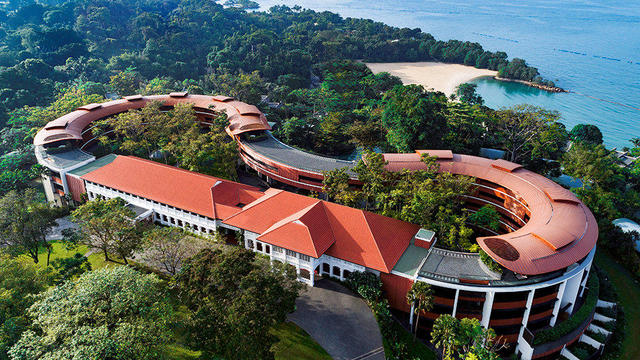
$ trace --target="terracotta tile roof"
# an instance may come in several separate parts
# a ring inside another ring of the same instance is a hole
[[[126,192],[212,218],[220,219],[233,215],[241,210],[238,204],[251,202],[264,195],[257,188],[185,170],[132,156],[119,156],[112,162],[84,175],[82,179]]]
[[[313,257],[318,258],[336,241],[330,225],[323,202],[318,201],[314,204],[307,207],[275,223],[261,235],[257,238],[259,240]]]
[[[283,247],[318,258],[324,253],[337,258],[384,272],[389,272],[409,245],[412,238],[419,229],[419,226],[360,210],[280,190],[268,189],[263,198],[247,206],[239,213],[222,222],[260,234],[259,239],[271,244]]]

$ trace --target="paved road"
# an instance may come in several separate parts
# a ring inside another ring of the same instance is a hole
[[[48,241],[58,240],[63,239],[62,231],[66,229],[78,229],[78,225],[71,221],[70,216],[60,218],[56,219],[57,225],[53,227],[49,233],[47,234],[46,239]]]
[[[305,330],[336,360],[384,360],[384,352],[382,346],[382,338],[376,321],[372,313],[363,300],[357,297],[339,284],[325,279],[316,282],[316,287],[309,287],[298,299],[296,303],[297,310],[289,315],[289,319]]]

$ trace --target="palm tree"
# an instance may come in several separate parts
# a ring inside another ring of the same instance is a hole
[[[633,138],[629,140],[632,144],[634,148],[640,147],[640,138],[636,137]]]
[[[430,311],[433,307],[433,291],[430,285],[426,283],[422,282],[415,282],[407,294],[407,300],[409,305],[413,305],[413,310],[415,315],[417,315],[416,324],[414,334],[414,342],[417,336],[419,317],[420,319],[420,313],[424,311]]]
[[[443,356],[443,360],[455,360],[454,354],[456,349],[456,342],[458,339],[458,335],[459,321],[451,315],[446,314],[438,317],[434,322],[431,334],[431,340],[434,346],[439,349],[442,349]]]

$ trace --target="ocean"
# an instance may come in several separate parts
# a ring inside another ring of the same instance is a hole
[[[578,123],[595,124],[602,130],[606,146],[620,148],[630,145],[629,139],[640,136],[640,1],[598,0],[559,0],[485,1],[475,0],[453,1],[409,0],[402,1],[372,0],[258,0],[262,11],[274,5],[300,6],[314,10],[336,12],[345,17],[368,18],[401,27],[419,28],[441,40],[455,39],[478,42],[486,49],[493,51],[506,51],[510,58],[520,57],[539,69],[541,75],[573,93],[550,93],[519,84],[501,82],[490,79],[477,79],[478,91],[489,107],[497,108],[528,103],[559,111],[568,130]]]

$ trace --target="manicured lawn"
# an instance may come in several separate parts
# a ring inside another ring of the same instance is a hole
[[[407,349],[409,352],[409,358],[413,359],[430,360],[436,360],[437,358],[436,354],[422,342],[413,340],[413,335],[406,330],[400,324],[393,320],[393,330],[397,333],[399,342],[405,344]],[[391,344],[383,336],[383,345],[385,350],[385,354],[388,356],[392,355],[391,348]]]
[[[88,256],[88,260],[91,265],[91,268],[94,270],[104,268],[110,268],[122,265],[122,264],[114,262],[109,261],[105,261],[104,254],[100,253],[93,253]]]
[[[327,352],[302,329],[291,322],[287,322],[273,329],[272,333],[281,340],[274,345],[273,349],[275,353],[275,360],[330,360],[331,358]],[[176,343],[167,345],[167,355],[170,359],[181,360],[201,360],[201,352],[191,350],[181,344]]]
[[[57,259],[73,257],[76,253],[85,254],[88,250],[87,246],[81,245],[71,249],[67,249],[62,241],[51,241],[52,249],[50,260],[52,262]],[[38,265],[42,266],[46,266],[47,256],[47,249],[41,248],[38,254]],[[26,255],[20,255],[20,259],[22,259],[25,261],[33,262],[33,260],[30,256]]]
[[[328,353],[300,327],[291,322],[285,322],[272,330],[272,333],[281,340],[274,345],[273,349],[275,353],[275,359],[278,360],[310,359],[308,360],[323,359],[331,359]]]
[[[624,359],[633,360],[640,359],[640,327],[640,306],[638,306],[638,299],[640,299],[640,286],[630,273],[619,264],[614,261],[610,256],[599,251],[596,255],[596,263],[599,267],[607,272],[610,279],[613,283],[618,294],[619,300],[624,309],[627,325],[625,330],[626,334],[623,344],[623,348],[620,360],[626,360]]]

